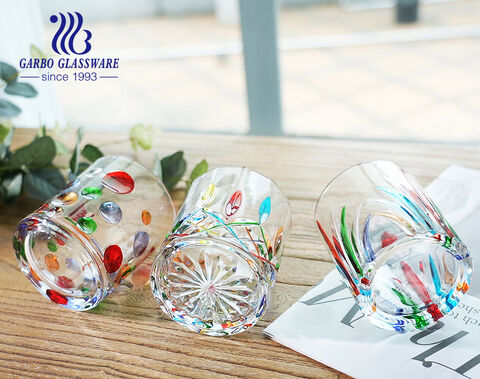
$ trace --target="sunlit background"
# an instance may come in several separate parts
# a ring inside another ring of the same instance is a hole
[[[43,84],[33,78],[30,82],[41,92],[37,99],[19,99],[23,112],[14,122],[22,126],[66,124],[100,130],[126,129],[137,123],[150,124],[163,130],[200,132],[278,134],[335,138],[480,143],[480,2],[476,0],[439,1],[385,0],[286,0],[278,2],[270,13],[265,5],[257,12],[241,11],[237,0],[110,0],[106,1],[24,0],[10,1],[0,0],[0,59],[17,66],[19,57],[30,55],[30,43],[53,55],[49,42],[58,27],[49,22],[50,14],[76,10],[83,14],[85,27],[93,32],[91,56],[120,56],[119,78],[88,83],[65,83]],[[253,41],[261,46],[278,46],[278,76],[268,52],[258,51],[244,57],[242,45]],[[259,73],[273,67],[264,81]],[[248,59],[250,72],[246,71],[244,58]],[[275,107],[275,98],[280,98],[280,107]],[[252,75],[247,87],[247,74]]]

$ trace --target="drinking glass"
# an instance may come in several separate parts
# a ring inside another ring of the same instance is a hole
[[[473,268],[471,257],[466,247],[415,179],[394,163],[387,161],[374,161],[366,163],[361,163],[342,172],[329,183],[322,193],[317,203],[315,214],[316,223],[330,251],[336,266],[364,314],[377,326],[402,332],[422,329],[434,323],[458,304],[463,294],[468,290]]]
[[[273,181],[249,168],[218,168],[205,174],[194,181],[173,227],[152,267],[151,283],[153,293],[163,311],[176,321],[195,331],[213,336],[234,334],[252,327],[263,314],[270,302],[270,291],[274,284],[286,236],[290,223],[290,209],[287,198]]]
[[[160,246],[173,221],[175,211],[169,195],[162,183],[149,171],[137,163],[123,157],[112,156],[100,158],[94,163],[64,190],[20,222],[13,237],[15,253],[22,272],[26,275],[41,294],[65,308],[76,310],[87,310],[96,306],[144,260]]]

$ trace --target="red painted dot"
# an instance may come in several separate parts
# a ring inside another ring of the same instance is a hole
[[[57,237],[56,240],[59,245],[63,246],[65,245],[65,241],[60,237]]]
[[[386,231],[382,234],[381,238],[382,242],[382,248],[383,248],[390,245],[395,242],[398,238],[398,237]]]
[[[59,286],[63,288],[68,289],[73,288],[75,285],[74,281],[71,279],[65,276],[59,276],[56,281]]]
[[[113,273],[117,271],[120,267],[122,263],[123,259],[123,254],[121,248],[117,245],[110,245],[105,249],[104,258],[104,265],[108,273]]]
[[[68,299],[63,295],[53,290],[49,289],[47,289],[46,293],[52,302],[63,305],[67,305],[68,303]]]
[[[127,173],[123,171],[116,171],[108,173],[104,176],[101,183],[112,191],[119,194],[126,194],[132,192],[134,188],[134,182],[131,176]]]

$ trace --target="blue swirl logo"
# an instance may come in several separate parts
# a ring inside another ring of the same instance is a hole
[[[82,52],[77,52],[74,45],[75,39],[80,31],[83,24],[83,18],[81,14],[75,11],[75,17],[72,13],[68,12],[68,19],[63,13],[59,13],[60,19],[60,24],[58,29],[52,40],[52,48],[57,54],[61,54],[60,50],[64,53],[68,55],[71,53],[78,55],[82,55],[88,53],[91,49],[90,41],[92,34],[89,30],[83,29],[86,35],[84,41],[85,47]],[[59,17],[56,15],[52,15],[49,21],[55,24],[59,21]]]

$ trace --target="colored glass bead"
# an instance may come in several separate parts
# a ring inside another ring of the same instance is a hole
[[[58,270],[60,266],[57,257],[53,254],[47,254],[44,259],[46,266],[49,271],[54,271]]]
[[[57,251],[57,247],[54,241],[52,240],[50,240],[47,244],[48,250],[52,252],[56,252]]]
[[[59,276],[56,281],[58,286],[67,289],[73,288],[75,285],[74,281],[71,279],[65,276]]]
[[[53,290],[49,289],[47,289],[46,292],[47,296],[49,297],[52,302],[63,305],[67,305],[68,303],[68,299],[63,295]]]
[[[104,265],[108,273],[113,273],[117,271],[120,267],[123,259],[123,254],[121,248],[117,245],[110,245],[105,249],[104,258]]]
[[[104,176],[101,183],[112,191],[119,194],[127,194],[133,191],[134,187],[134,182],[131,176],[127,173],[123,171],[116,171],[108,173]]]
[[[102,195],[102,191],[100,188],[96,187],[86,187],[82,189],[81,194],[84,197],[88,199],[97,199],[101,197]]]
[[[97,227],[97,225],[93,219],[89,217],[82,217],[78,219],[77,224],[82,231],[87,234],[91,234],[96,231]]]
[[[77,273],[80,273],[82,270],[81,266],[78,262],[78,261],[72,258],[66,258],[65,260],[66,266],[68,269]]]
[[[78,195],[74,192],[67,192],[67,193],[60,195],[57,199],[61,201],[64,205],[70,205],[77,201],[78,197]]]
[[[114,224],[116,224],[120,222],[122,218],[122,213],[121,209],[118,204],[112,201],[106,201],[108,202],[103,202],[100,207],[100,212],[103,218],[108,222]]]
[[[151,222],[152,217],[150,212],[147,210],[143,210],[142,212],[142,216],[141,216],[143,224],[145,225],[149,225]]]
[[[134,256],[137,257],[143,254],[145,251],[149,243],[150,238],[148,233],[147,233],[143,231],[140,231],[135,234],[133,248],[134,246]]]

